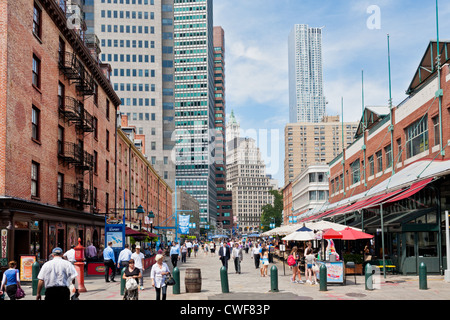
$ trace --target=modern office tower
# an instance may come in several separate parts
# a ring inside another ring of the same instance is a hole
[[[218,26],[213,28],[214,58],[214,102],[215,128],[216,132],[215,139],[215,167],[217,195],[217,227],[231,231],[233,227],[232,198],[232,193],[226,189],[226,139],[225,132],[226,128],[225,121],[226,123],[225,84],[225,35],[222,27]]]
[[[301,122],[320,122],[325,112],[325,107],[326,103],[323,91],[322,58],[322,28],[311,28],[307,25],[301,24],[296,24],[289,34],[288,43],[289,73],[289,119],[290,123]]]
[[[208,225],[216,226],[217,211],[214,156],[214,138],[215,134],[214,113],[214,80],[213,57],[213,0],[174,0],[174,57],[175,109],[175,130],[176,144],[175,148],[176,170],[176,185],[190,194],[199,201],[200,209],[200,223],[202,228]]]
[[[237,218],[238,232],[242,234],[251,233],[260,231],[261,217],[261,207],[267,204],[273,204],[273,197],[269,191],[277,187],[271,178],[266,175],[265,166],[258,148],[254,139],[250,138],[241,138],[239,134],[239,126],[233,113],[227,126],[227,157],[227,188],[232,191],[232,195],[233,215]]]
[[[160,176],[174,189],[175,175],[175,167],[171,154],[175,143],[172,138],[174,129],[173,32],[173,1],[167,0],[103,0],[91,1],[87,0],[84,4],[85,17],[88,30],[92,28],[99,39],[101,49],[100,60],[111,64],[112,68],[111,81],[122,102],[120,111],[128,116],[129,124],[136,127],[137,133],[145,135],[145,153],[151,163]]]
[[[324,116],[321,123],[310,123],[306,122],[300,123],[290,123],[285,126],[285,147],[284,170],[284,177],[285,185],[292,181],[298,175],[310,165],[315,164],[326,164],[332,160],[341,153],[343,148],[342,139],[342,130],[344,134],[344,147],[346,147],[354,141],[355,134],[358,126],[358,122],[345,122],[342,124],[339,120],[339,116]]]

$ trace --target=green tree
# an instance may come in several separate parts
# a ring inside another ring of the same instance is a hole
[[[283,194],[277,190],[271,190],[270,192],[274,198],[273,204],[267,204],[262,207],[261,222],[262,228],[262,232],[270,230],[270,223],[275,223],[275,227],[280,226],[282,222],[283,200]]]

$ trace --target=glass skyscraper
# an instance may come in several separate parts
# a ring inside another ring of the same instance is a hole
[[[202,228],[209,224],[215,227],[217,215],[217,208],[214,157],[215,147],[214,101],[213,36],[213,0],[174,0],[174,90],[175,112],[175,133],[176,141],[175,150],[176,172],[176,186],[184,190],[199,201],[200,211],[200,224]]]
[[[289,123],[302,122],[320,122],[325,112],[325,98],[323,94],[322,52],[322,28],[312,28],[304,24],[296,24],[290,32],[288,40],[289,68]]]

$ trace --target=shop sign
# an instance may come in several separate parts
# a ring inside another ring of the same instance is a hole
[[[32,268],[33,264],[36,260],[36,256],[21,255],[20,260],[20,281],[32,281]]]
[[[1,236],[0,261],[0,266],[5,267],[3,266],[7,266],[8,262],[7,257],[7,247],[8,231],[7,229],[3,229],[2,228],[0,238]]]

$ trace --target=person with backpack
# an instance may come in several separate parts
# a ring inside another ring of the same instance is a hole
[[[290,255],[288,257],[288,264],[291,268],[292,266],[293,276],[291,280],[292,283],[298,283],[302,284],[304,283],[301,278],[301,275],[300,270],[298,264],[298,250],[297,246],[294,246],[291,251]],[[295,280],[297,276],[298,275],[299,280],[297,281]]]

